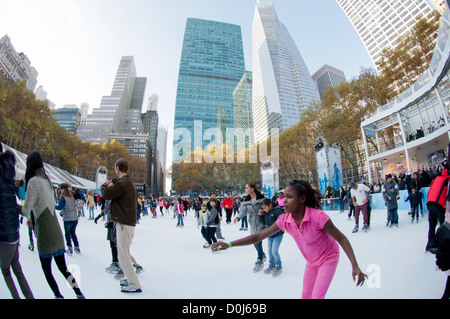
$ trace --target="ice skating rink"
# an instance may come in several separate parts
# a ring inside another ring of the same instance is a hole
[[[176,228],[176,220],[169,215],[155,219],[145,215],[137,226],[131,250],[132,254],[145,270],[139,277],[143,292],[138,294],[125,294],[120,291],[119,281],[114,279],[114,275],[105,272],[105,268],[111,264],[111,251],[102,219],[96,224],[85,217],[80,217],[77,232],[82,255],[66,256],[67,265],[76,278],[86,298],[97,299],[300,299],[305,261],[290,235],[285,233],[280,249],[284,272],[275,278],[262,272],[253,273],[252,269],[257,256],[253,246],[239,247],[216,253],[202,247],[204,243],[197,225],[193,210],[189,211],[184,221],[184,228]],[[327,212],[333,222],[350,240],[360,267],[369,277],[363,287],[356,287],[351,276],[351,265],[342,249],[338,268],[326,298],[331,299],[440,299],[444,290],[447,275],[435,269],[435,256],[424,251],[427,240],[428,226],[427,215],[412,225],[406,211],[399,211],[399,228],[386,228],[386,211],[372,211],[370,232],[351,233],[355,221],[349,221],[346,214],[341,214],[337,211]],[[21,227],[20,263],[36,299],[54,299],[53,295],[44,277],[37,252],[28,251],[28,230],[24,221]],[[221,226],[226,242],[248,235],[249,231],[239,231],[240,224],[226,224],[223,219]],[[71,299],[76,297],[53,262],[52,267],[54,276],[64,297]],[[0,279],[0,299],[7,299],[11,297],[3,279]],[[267,240],[262,244],[267,255]],[[96,215],[101,211],[97,208]]]

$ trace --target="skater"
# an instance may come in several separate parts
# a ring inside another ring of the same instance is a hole
[[[60,185],[61,193],[58,204],[54,208],[62,212],[60,213],[63,217],[67,250],[68,255],[72,255],[74,250],[79,254],[81,253],[78,240],[76,233],[76,229],[78,224],[78,216],[76,208],[74,196],[67,183],[64,183]],[[72,248],[72,240],[74,245],[74,248]]]
[[[59,224],[55,210],[55,201],[53,187],[45,172],[43,161],[39,153],[35,151],[28,155],[26,162],[26,167],[25,180],[27,193],[26,197],[25,204],[22,210],[24,216],[32,218],[41,265],[47,281],[54,294],[57,299],[63,298],[60,292],[57,284],[52,274],[51,267],[52,258],[54,259],[60,271],[73,289],[78,299],[85,299],[77,284],[75,279],[67,269],[65,258],[65,252],[63,235]]]
[[[96,205],[94,198],[94,197],[91,191],[89,191],[88,194],[87,204],[89,208],[89,220],[94,219],[94,209]]]
[[[339,244],[351,261],[353,281],[357,278],[357,286],[362,285],[367,277],[360,269],[357,262],[351,245],[346,237],[334,225],[330,219],[320,208],[319,192],[313,189],[307,181],[294,181],[285,188],[284,209],[286,213],[280,216],[275,224],[262,231],[229,243],[219,242],[212,245],[212,250],[224,250],[236,246],[249,245],[260,241],[278,232],[283,229],[291,234],[307,262],[303,280],[302,299],[324,299],[333,277],[339,261]]]
[[[268,274],[272,273],[272,276],[275,277],[281,274],[282,270],[282,265],[281,258],[279,252],[279,248],[283,239],[284,231],[282,230],[268,238],[268,244],[269,264],[268,268],[264,270],[264,274]],[[284,214],[283,208],[277,205],[277,203],[268,198],[266,198],[262,201],[262,205],[261,205],[263,212],[259,213],[258,214],[267,229],[271,226],[276,222],[280,215]]]
[[[97,221],[102,217],[106,216],[106,222],[104,226],[107,230],[107,239],[110,243],[111,252],[112,258],[112,262],[110,266],[106,268],[106,272],[111,273],[115,273],[119,272],[120,268],[118,260],[117,246],[116,239],[116,231],[115,227],[114,222],[111,221],[109,209],[110,203],[108,199],[105,203],[105,207],[101,213],[96,217],[95,217],[94,221],[97,225]]]
[[[368,205],[369,198],[370,192],[370,188],[363,184],[357,184],[354,182],[350,183],[351,190],[350,195],[352,199],[355,210],[355,226],[352,232],[354,233],[358,232],[359,228],[359,216],[362,211],[363,217],[363,222],[364,224],[362,230],[367,231],[369,228]]]
[[[206,222],[207,228],[207,232],[206,230],[208,244],[210,245],[217,242],[217,240],[215,236],[220,220],[218,212],[217,207],[219,204],[218,200],[214,198],[212,198],[209,203],[211,207],[211,208],[208,213],[208,217]]]
[[[213,199],[214,199],[217,201],[216,210],[218,211],[219,217],[219,222],[216,230],[216,234],[218,239],[225,239],[222,234],[221,229],[222,214],[221,203],[217,198],[215,192],[212,192],[210,195],[210,200]],[[208,209],[210,212],[211,208],[210,201],[208,203]]]
[[[248,221],[250,225],[251,234],[255,234],[261,231],[265,226],[261,221],[258,214],[262,209],[261,207],[263,199],[265,198],[257,188],[255,183],[248,183],[245,188],[245,192],[247,196],[244,200],[241,206],[240,212],[234,221],[235,223],[245,216],[247,216]],[[254,266],[253,271],[256,272],[260,271],[263,267],[266,256],[263,250],[262,241],[260,241],[253,244],[257,252],[257,259]]]
[[[119,179],[117,180],[108,180],[101,186],[102,196],[105,200],[111,200],[110,207],[111,220],[115,222],[116,228],[118,255],[119,262],[128,281],[128,285],[121,288],[121,292],[128,293],[137,293],[142,292],[141,286],[138,278],[133,268],[133,264],[131,260],[130,248],[134,235],[136,224],[137,198],[137,190],[127,173],[128,171],[128,160],[121,158],[115,164],[115,172]]]
[[[397,202],[400,197],[398,193],[398,189],[394,185],[390,185],[388,190],[385,194],[385,200],[387,205],[388,211],[387,221],[386,225],[388,228],[388,226],[392,227],[394,226],[398,227],[398,202]]]
[[[345,204],[346,192],[343,186],[341,186],[339,192],[340,209],[340,213],[344,213]]]
[[[174,204],[176,204],[175,208],[174,213],[177,214],[177,223],[176,227],[184,227],[183,216],[184,218],[184,207],[181,199],[177,199],[179,200]]]
[[[346,193],[345,197],[348,201],[349,207],[348,217],[348,221],[349,219],[350,221],[352,216],[355,217],[355,208],[351,194],[351,187],[349,183]]]
[[[412,220],[411,218],[411,223],[413,223],[415,218],[417,223],[419,222],[419,204],[422,200],[423,195],[421,191],[417,191],[415,186],[411,186],[411,192],[405,200],[405,202],[410,201],[411,210],[411,214]]]
[[[284,205],[284,194],[281,190],[279,193],[279,197],[277,199],[277,204],[279,207],[283,207]]]
[[[442,171],[440,175],[435,178],[432,182],[430,188],[428,192],[428,196],[426,204],[428,209],[428,218],[429,222],[428,241],[425,250],[428,251],[436,232],[436,228],[437,224],[442,225],[445,219],[445,213],[446,197],[448,185],[450,178],[448,174],[448,160],[444,164],[445,170]],[[450,143],[449,145],[448,152],[450,149]]]
[[[207,220],[208,216],[207,203],[205,202],[200,205],[201,208],[197,214],[197,228],[200,228],[202,237],[206,240],[206,243],[202,246],[205,248],[209,248],[210,246],[209,239],[207,231],[208,231]]]
[[[233,201],[229,193],[227,193],[225,198],[222,203],[222,207],[225,209],[226,215],[226,223],[229,224],[231,223],[231,219],[233,211]]]
[[[436,254],[436,262],[437,270],[442,270],[440,271],[446,272],[447,276],[446,286],[443,295],[441,299],[450,299],[450,191],[447,196],[447,205],[444,223],[440,226],[436,234],[431,243],[429,248],[430,252]]]
[[[14,181],[15,173],[15,166],[16,160],[14,155],[10,150],[2,152],[2,146],[0,142],[0,226],[0,267],[6,284],[13,299],[21,299],[17,290],[11,274],[11,268],[17,280],[23,295],[27,299],[35,299],[23,272],[19,259],[20,226],[19,219],[20,206],[16,203],[16,197]]]

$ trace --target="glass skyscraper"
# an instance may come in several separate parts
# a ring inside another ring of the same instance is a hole
[[[218,128],[218,121],[232,130],[234,121],[233,112],[233,93],[245,71],[245,65],[241,27],[237,25],[214,21],[190,18],[187,20],[181,57],[176,102],[174,126],[174,136],[173,163],[181,160],[197,148],[205,149],[210,142],[207,138],[203,141],[203,133],[210,128]],[[189,137],[186,133],[182,137],[179,132],[189,132]],[[224,144],[226,137],[222,137]]]
[[[259,143],[265,141],[271,134],[271,129],[277,129],[281,132],[295,125],[300,121],[302,113],[312,101],[320,101],[320,96],[303,59],[297,47],[284,24],[279,20],[272,1],[264,2],[258,2],[255,11],[252,30],[253,38],[253,100],[252,105],[255,142]]]

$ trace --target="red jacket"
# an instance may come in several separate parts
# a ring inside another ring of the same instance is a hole
[[[233,199],[231,198],[225,198],[222,203],[222,206],[227,209],[232,209],[233,207]]]
[[[437,176],[432,182],[428,193],[427,203],[430,202],[434,202],[439,204],[440,205],[445,209],[447,193],[447,189],[450,178],[448,174],[447,170],[443,170],[441,176]]]

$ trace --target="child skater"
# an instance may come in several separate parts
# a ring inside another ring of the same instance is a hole
[[[203,202],[197,216],[197,228],[201,228],[201,232],[202,236],[206,241],[206,243],[202,246],[205,248],[209,248],[210,246],[208,232],[207,220],[208,218],[207,203]]]
[[[263,273],[268,274],[272,273],[272,276],[275,277],[282,273],[282,265],[281,258],[279,252],[279,248],[283,239],[284,231],[281,231],[273,235],[268,238],[268,243],[269,265],[267,269]],[[273,201],[268,198],[263,199],[261,207],[263,211],[258,213],[262,221],[266,227],[272,226],[277,220],[280,215],[284,214],[283,207],[278,206],[277,202]]]
[[[412,215],[411,223],[415,222],[413,221],[415,217],[418,224],[419,220],[419,203],[421,202],[423,194],[419,191],[417,191],[415,186],[413,186],[412,185],[411,192],[405,200],[405,202],[409,200],[410,201],[411,211],[411,217]]]
[[[389,190],[384,194],[388,209],[388,216],[386,226],[390,226],[391,227],[395,226],[398,227],[398,204],[397,202],[400,197],[399,196],[398,190],[394,185],[390,185]]]
[[[338,265],[339,255],[339,243],[349,259],[353,268],[352,273],[353,278],[358,277],[357,286],[362,285],[367,277],[359,268],[351,245],[346,236],[337,229],[329,218],[320,208],[320,193],[312,188],[308,181],[299,181],[293,180],[285,190],[284,209],[286,213],[279,217],[276,223],[260,232],[229,243],[219,242],[212,245],[213,251],[226,249],[235,246],[249,245],[262,240],[283,230],[291,234],[307,262],[303,280],[302,299],[324,299]]]

